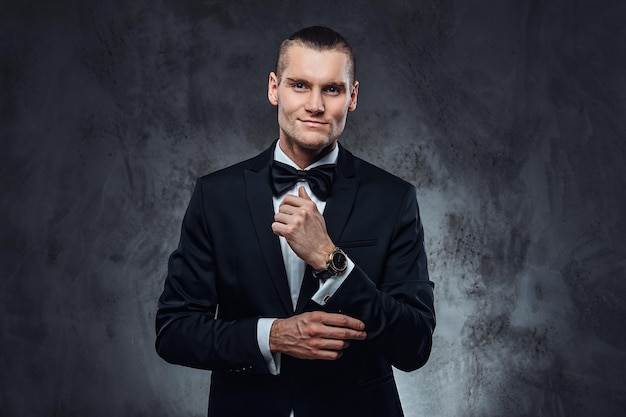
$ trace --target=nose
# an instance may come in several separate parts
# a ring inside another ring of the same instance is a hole
[[[305,104],[305,110],[313,114],[316,114],[324,112],[324,106],[322,92],[316,89],[312,89],[309,94],[308,99]]]

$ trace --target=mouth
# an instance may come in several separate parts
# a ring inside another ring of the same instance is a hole
[[[306,119],[299,119],[301,123],[302,123],[307,126],[315,128],[316,127],[321,127],[326,125],[329,123],[323,121]]]

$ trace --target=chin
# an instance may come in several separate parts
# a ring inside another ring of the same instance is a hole
[[[306,137],[292,138],[287,140],[302,149],[315,150],[321,150],[329,146],[333,145],[337,140],[326,136],[322,137],[319,136],[315,137]]]
[[[322,140],[315,142],[310,142],[304,145],[303,147],[310,150],[315,151],[321,151],[329,147],[331,147],[335,144],[336,140],[327,139],[328,140]]]

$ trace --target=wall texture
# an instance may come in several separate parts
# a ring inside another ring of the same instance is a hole
[[[179,225],[196,177],[258,153],[277,135],[275,110],[266,100],[266,82],[280,40],[304,25],[322,24],[334,26],[356,46],[361,91],[358,111],[350,115],[343,144],[357,154],[414,183],[418,187],[439,319],[432,359],[420,372],[397,374],[406,416],[621,416],[626,408],[626,216],[626,31],[624,2],[542,1],[320,1],[72,0],[25,1],[3,0],[0,4],[0,179],[0,417],[200,416],[206,412],[208,373],[165,364],[154,354],[153,320],[169,254],[177,243]]]

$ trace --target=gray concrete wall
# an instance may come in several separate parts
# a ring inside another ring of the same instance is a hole
[[[626,5],[618,1],[371,1],[355,2],[139,0],[132,1],[2,1],[0,8],[1,108],[0,215],[0,417],[47,416],[197,416],[205,414],[209,373],[169,365],[157,358],[153,348],[153,320],[169,254],[176,246],[181,219],[196,177],[258,153],[277,135],[275,110],[266,100],[266,82],[279,41],[300,26],[319,24],[333,25],[355,45],[361,91],[358,111],[351,113],[343,142],[351,151],[414,183],[418,187],[439,319],[431,361],[420,371],[397,374],[406,416],[621,416],[626,407],[625,255],[626,123]]]

